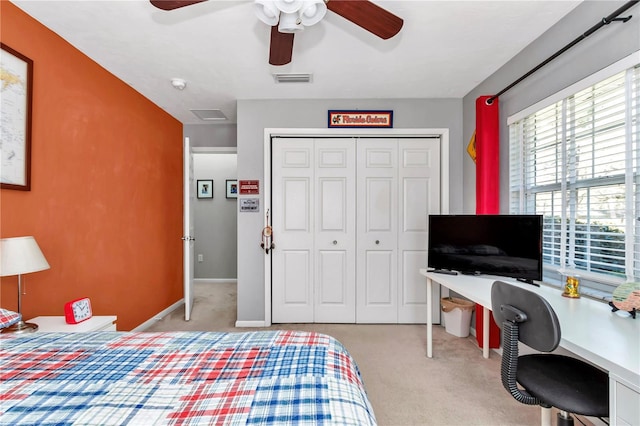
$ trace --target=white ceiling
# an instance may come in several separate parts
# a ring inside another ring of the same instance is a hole
[[[377,4],[404,19],[404,25],[399,34],[388,40],[382,40],[330,11],[321,22],[295,36],[292,63],[277,67],[268,64],[270,27],[258,20],[254,13],[252,1],[213,0],[167,12],[153,7],[147,0],[103,1],[13,0],[14,4],[55,32],[88,56],[185,124],[206,124],[192,113],[190,109],[221,109],[231,123],[236,122],[236,100],[244,99],[461,98],[579,4],[581,0],[567,1],[386,1],[372,0]],[[272,73],[313,73],[312,83],[275,83]],[[169,82],[175,76],[187,81],[186,89],[178,92]],[[558,43],[560,47],[579,35],[567,35],[567,39]]]

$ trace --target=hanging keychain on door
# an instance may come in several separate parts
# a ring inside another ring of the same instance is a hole
[[[269,254],[269,251],[275,249],[274,241],[273,230],[270,225],[269,216],[269,209],[267,209],[266,214],[266,226],[263,228],[261,238],[262,240],[260,246],[264,249],[266,254]]]

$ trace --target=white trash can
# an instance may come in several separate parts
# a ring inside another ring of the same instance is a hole
[[[446,332],[458,337],[465,337],[469,336],[471,318],[475,305],[473,302],[455,297],[445,297],[441,299],[441,309],[443,314]]]

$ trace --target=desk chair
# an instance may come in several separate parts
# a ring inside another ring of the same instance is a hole
[[[543,297],[531,291],[499,281],[494,281],[491,292],[492,311],[496,322],[502,330],[502,353],[501,376],[503,385],[517,401],[530,405],[540,405],[542,409],[542,425],[549,425],[551,421],[551,406],[559,409],[557,422],[558,426],[574,425],[571,413],[589,416],[602,417],[609,417],[609,389],[607,373],[581,360],[567,356],[544,353],[552,351],[558,347],[561,337],[561,331],[558,319],[552,307]],[[518,356],[518,341],[542,353]]]

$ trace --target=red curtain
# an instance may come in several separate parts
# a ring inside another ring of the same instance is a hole
[[[498,214],[500,197],[499,190],[499,106],[497,97],[491,104],[487,104],[488,96],[483,96],[476,99],[476,214]]]
[[[494,99],[489,105],[486,101],[492,96],[482,96],[476,99],[476,136],[475,140],[476,156],[476,214],[498,214],[500,201],[499,180],[499,109],[498,98]],[[491,314],[489,332],[489,348],[496,348],[500,347],[500,332]],[[483,348],[483,324],[482,305],[476,305],[476,338],[479,346]]]

